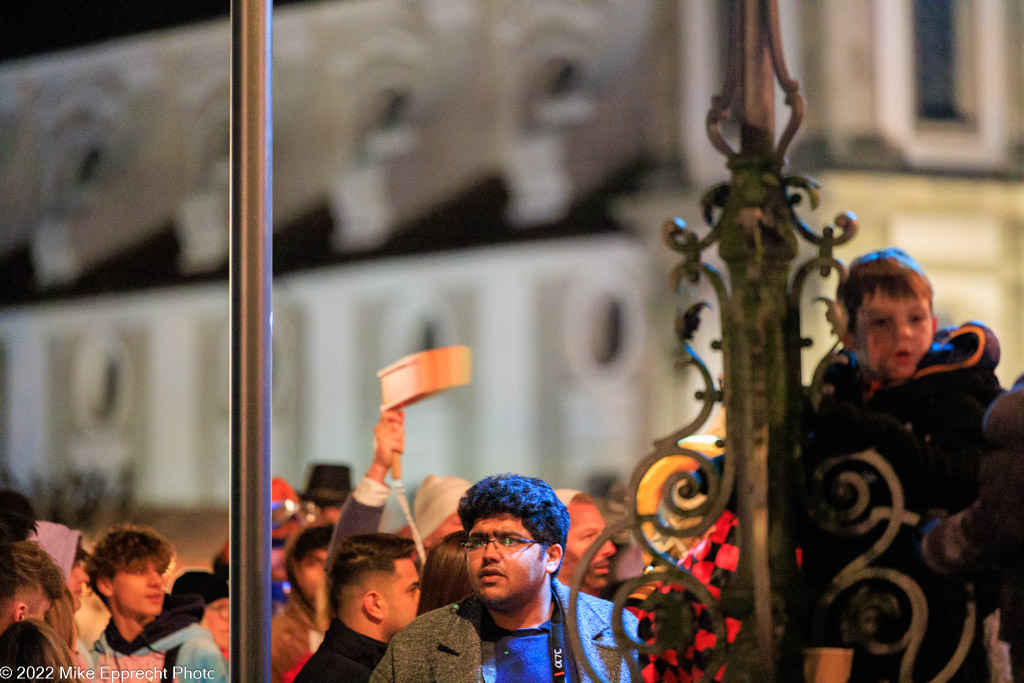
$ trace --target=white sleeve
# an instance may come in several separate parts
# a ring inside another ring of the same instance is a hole
[[[352,497],[356,502],[369,507],[380,507],[384,506],[390,493],[391,489],[388,485],[366,477],[363,477],[352,492]]]

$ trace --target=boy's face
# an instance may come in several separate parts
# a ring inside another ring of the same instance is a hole
[[[847,348],[855,352],[866,379],[891,384],[898,384],[909,380],[914,374],[922,358],[931,346],[936,329],[936,319],[932,314],[929,300],[924,297],[893,298],[880,290],[864,297],[857,313],[855,329],[847,331],[843,341]]]
[[[155,619],[162,611],[165,594],[163,576],[156,569],[153,562],[149,561],[137,571],[122,569],[117,571],[112,579],[97,579],[97,586],[107,599],[110,609],[119,613],[122,617],[135,621],[144,626]]]

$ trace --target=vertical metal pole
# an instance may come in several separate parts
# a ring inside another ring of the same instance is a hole
[[[790,385],[794,373],[786,363],[799,358],[789,348],[800,343],[799,336],[786,336],[794,323],[788,320],[787,278],[790,264],[797,254],[796,236],[781,178],[782,152],[776,150],[774,129],[776,65],[773,59],[773,0],[734,0],[731,65],[737,66],[740,149],[730,153],[731,189],[720,225],[720,255],[728,267],[733,290],[725,382],[728,450],[737,458],[736,495],[741,549],[737,570],[722,599],[744,623],[729,657],[729,679],[742,682],[795,680],[800,674],[793,670],[800,584],[795,563],[792,461],[799,413],[789,409],[789,401],[800,399],[800,392]],[[727,99],[732,100],[733,78],[726,85]]]
[[[230,543],[231,620],[230,679],[240,683],[269,681],[270,677],[270,483],[272,271],[271,232],[271,46],[272,0],[232,0],[230,231],[231,235],[230,284],[231,304],[231,468]]]
[[[769,517],[772,513],[769,494],[768,459],[779,455],[769,452],[769,431],[767,403],[769,365],[780,360],[769,347],[763,316],[776,295],[785,296],[785,270],[780,278],[766,262],[755,277],[748,268],[752,254],[748,252],[740,265],[731,269],[735,289],[744,317],[740,328],[746,337],[743,344],[736,347],[744,349],[751,383],[746,415],[747,443],[750,447],[738,469],[738,484],[741,491],[739,513],[743,526],[740,531],[753,591],[753,620],[749,625],[761,656],[761,663],[770,680],[774,680],[776,657],[772,608],[772,581],[769,564]],[[763,0],[743,0],[740,131],[740,155],[770,159],[774,152],[774,75],[765,35],[763,17]],[[740,230],[759,230],[748,223]]]
[[[767,40],[763,0],[743,0],[742,19],[741,67],[742,71],[740,121],[740,153],[745,154],[773,155],[775,145],[774,130],[775,77]]]

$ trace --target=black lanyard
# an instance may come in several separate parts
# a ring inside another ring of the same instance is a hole
[[[549,641],[549,651],[551,663],[553,683],[562,683],[566,681],[575,681],[575,677],[568,674],[572,667],[569,665],[570,655],[566,647],[563,618],[560,602],[557,594],[553,589],[552,594],[553,608],[550,621],[551,627]]]

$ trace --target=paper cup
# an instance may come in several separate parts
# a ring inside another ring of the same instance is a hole
[[[851,673],[853,654],[853,650],[846,648],[824,647],[804,648],[804,677],[805,683],[848,683]]]

